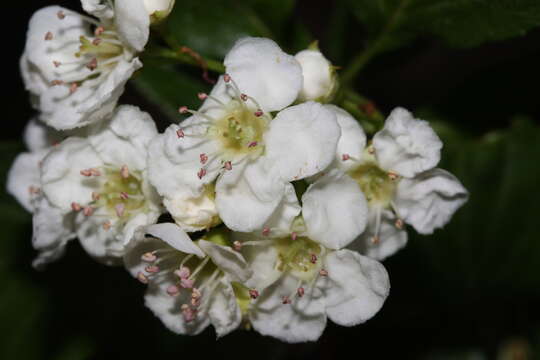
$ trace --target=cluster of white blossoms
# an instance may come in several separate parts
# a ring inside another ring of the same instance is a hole
[[[389,293],[389,276],[380,261],[407,245],[406,223],[422,234],[429,234],[449,221],[454,212],[468,199],[467,191],[454,176],[438,167],[442,143],[428,123],[397,107],[370,141],[357,121],[346,111],[330,103],[338,87],[335,69],[318,49],[307,49],[291,57],[270,39],[249,37],[238,40],[224,59],[225,72],[209,94],[199,93],[202,104],[198,110],[179,107],[189,117],[159,134],[151,116],[134,106],[116,104],[129,77],[142,66],[138,56],[145,48],[151,24],[168,16],[174,0],[81,0],[86,16],[53,5],[37,12],[30,21],[26,50],[21,59],[22,75],[39,115],[28,124],[24,137],[28,150],[17,157],[8,176],[8,189],[33,216],[33,245],[39,253],[33,264],[39,268],[63,255],[67,241],[78,238],[86,253],[106,264],[123,264],[133,276],[148,287],[144,303],[172,332],[197,335],[211,323],[219,337],[243,326],[288,342],[314,341],[320,337],[328,320],[347,327],[366,322],[380,310]]]

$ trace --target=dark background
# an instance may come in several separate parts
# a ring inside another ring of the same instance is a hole
[[[540,348],[540,238],[538,234],[540,135],[539,129],[540,29],[532,29],[522,36],[464,49],[451,47],[436,37],[424,33],[407,45],[376,57],[355,79],[355,89],[371,99],[386,115],[395,105],[404,106],[432,122],[445,142],[442,166],[457,175],[471,192],[471,199],[446,228],[428,237],[417,236],[409,228],[410,246],[385,262],[392,282],[391,294],[382,310],[366,324],[351,328],[330,325],[317,343],[290,345],[247,331],[238,331],[216,341],[212,327],[197,337],[180,336],[167,331],[143,304],[144,288],[120,268],[108,268],[89,259],[76,242],[70,244],[66,256],[43,272],[34,271],[29,264],[35,255],[31,247],[31,217],[5,192],[0,193],[1,236],[0,243],[0,359],[85,359],[199,357],[245,357],[260,359],[336,358],[340,357],[420,359],[495,359],[509,349],[529,354],[532,359]],[[272,28],[285,49],[293,54],[309,44],[304,39],[319,39],[321,48],[334,64],[345,67],[350,59],[368,43],[368,31],[351,13],[343,12],[341,1],[310,1],[298,0],[287,20]],[[17,152],[24,150],[20,139],[25,123],[34,115],[18,71],[18,62],[24,47],[27,23],[33,12],[43,6],[55,3],[78,10],[78,1],[27,1],[5,3],[3,27],[4,120],[1,134],[0,182],[4,181],[6,172]],[[166,108],[152,98],[140,95],[148,84],[144,70],[134,86],[129,86],[121,102],[136,104],[153,115],[163,128],[168,122]],[[185,102],[185,90],[210,88],[199,79],[200,70],[184,66],[174,68],[183,72],[189,84],[166,94],[167,101]],[[220,42],[216,52],[196,42],[189,43],[190,47],[216,59],[231,43]],[[346,45],[337,50],[335,18],[347,29],[338,36]],[[239,19],[217,16],[223,27],[236,27]],[[197,14],[200,8],[186,5],[183,10]],[[203,1],[201,6],[212,7],[221,2]],[[208,8],[207,16],[212,20],[212,10]],[[521,359],[517,357],[498,357],[504,359]]]

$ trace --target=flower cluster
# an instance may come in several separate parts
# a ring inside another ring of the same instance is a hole
[[[406,223],[422,234],[429,234],[449,221],[454,212],[467,200],[467,191],[453,175],[437,167],[442,143],[428,123],[399,107],[390,114],[382,129],[369,140],[354,117],[331,102],[338,87],[336,70],[318,49],[307,49],[291,57],[269,38],[240,38],[224,58],[225,70],[210,93],[198,93],[202,104],[197,110],[181,106],[179,112],[189,117],[159,134],[151,116],[132,105],[116,105],[127,81],[142,64],[138,57],[148,40],[150,25],[166,17],[175,2],[168,0],[81,0],[86,16],[53,5],[36,12],[30,22],[26,49],[21,59],[21,72],[39,116],[29,122],[24,137],[28,150],[17,157],[8,176],[8,189],[33,216],[33,245],[39,253],[33,264],[38,268],[61,257],[68,241],[77,238],[87,253],[105,264],[124,264],[130,274],[148,287],[144,303],[170,330],[182,334],[197,334],[211,324],[220,337],[244,325],[287,342],[314,341],[320,337],[328,320],[347,327],[365,322],[379,312],[389,293],[389,276],[380,261],[407,244]],[[158,221],[166,212],[171,222]]]

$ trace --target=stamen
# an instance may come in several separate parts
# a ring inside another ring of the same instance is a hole
[[[224,73],[223,78],[226,83],[229,83],[231,80],[231,78],[229,74],[225,74]]]
[[[91,216],[93,213],[94,209],[90,206],[87,206],[83,208],[83,214],[86,216]]]
[[[193,272],[189,278],[190,279],[195,279],[197,274],[203,269],[210,259],[208,256],[202,261],[202,262]]]
[[[260,117],[264,114],[262,110],[260,109],[258,109],[258,110],[254,112],[254,114],[256,117]]]
[[[375,152],[375,150],[373,146],[369,146],[367,150],[369,154],[374,154]]]
[[[298,235],[297,234],[296,232],[292,232],[291,234],[291,238],[293,242],[294,241],[296,240]]]
[[[204,164],[208,161],[208,156],[204,153],[202,153],[198,156],[200,156],[200,160],[201,164],[205,165]]]
[[[233,242],[233,249],[237,251],[240,251],[242,248],[242,243],[239,241],[237,240]]]
[[[197,172],[197,175],[200,180],[201,179],[205,176],[207,172],[206,169],[202,168]]]
[[[57,15],[58,19],[62,20],[66,17],[65,13],[61,10],[57,12]]]
[[[186,279],[189,278],[190,274],[190,269],[187,267],[181,266],[180,269],[174,271],[174,274],[180,278],[182,279]]]
[[[38,187],[33,186],[29,186],[28,190],[30,194],[31,195],[38,194],[40,192],[40,188]]]
[[[123,165],[120,170],[120,174],[122,178],[127,179],[129,176],[129,170],[127,166],[128,165]]]
[[[99,45],[102,41],[102,39],[100,38],[96,38],[92,40],[92,44],[95,46],[99,46]]]
[[[141,257],[141,259],[142,261],[152,263],[157,260],[157,257],[154,252],[145,252]]]
[[[179,107],[178,111],[180,114],[184,114],[188,112],[189,111],[187,106],[183,106]]]
[[[108,221],[105,221],[102,225],[103,229],[105,230],[109,230],[111,227],[111,222],[107,220]]]
[[[269,229],[271,228],[265,227],[264,227],[262,231],[262,235],[264,236],[268,236],[269,235],[271,230]]]
[[[176,285],[169,285],[166,290],[167,294],[171,296],[175,296],[179,294],[180,292],[180,288]]]
[[[259,297],[259,293],[258,291],[254,289],[251,289],[247,292],[249,292],[249,295],[251,299],[257,299]]]
[[[194,280],[182,278],[180,281],[181,287],[186,288],[193,288],[194,282]]]
[[[75,82],[70,85],[69,90],[70,94],[72,94],[77,91],[78,87],[77,82],[76,84]]]
[[[92,192],[91,197],[92,195],[92,200],[94,201],[98,201],[100,198],[100,194],[95,192]]]
[[[403,230],[404,224],[403,220],[398,218],[395,222],[396,229],[397,228],[401,230],[402,228]]]
[[[342,154],[342,161],[346,161],[350,159],[350,155],[348,154]]]
[[[127,200],[129,197],[129,195],[125,192],[120,192],[120,198],[123,200]]]
[[[257,146],[258,142],[257,141],[253,141],[248,144],[248,148],[251,148]]]
[[[205,93],[200,92],[197,96],[198,96],[199,100],[202,100],[200,101],[207,99],[208,97],[209,96]]]
[[[145,267],[145,271],[152,274],[160,271],[160,268],[158,266],[154,265],[150,265]]]
[[[283,296],[282,299],[282,304],[291,304],[292,302],[289,297],[290,296]]]
[[[54,86],[62,85],[65,83],[61,80],[53,80],[52,82],[51,80],[51,85]]]
[[[137,273],[137,278],[140,282],[144,284],[148,284],[148,278],[144,273],[140,272]]]
[[[316,264],[317,260],[317,258],[316,254],[311,254],[310,262],[313,264]]]
[[[178,129],[176,132],[178,138],[184,138],[185,136],[184,131],[182,129]]]
[[[46,33],[44,37],[45,40],[48,41],[53,39],[53,33],[49,31],[49,32]]]
[[[190,308],[187,304],[183,304],[181,307],[183,318],[186,323],[192,322],[195,318],[196,314],[196,310]]]
[[[388,172],[388,176],[390,180],[394,181],[400,176],[397,173],[393,172]]]
[[[297,290],[297,295],[298,297],[302,297],[305,293],[305,291],[303,287],[299,287]]]
[[[72,202],[71,205],[72,210],[77,212],[81,210],[81,205],[76,202]]]
[[[224,164],[223,168],[225,168],[225,169],[230,171],[231,169],[232,171],[232,165],[231,161],[226,161]]]
[[[122,203],[120,203],[115,205],[115,210],[116,214],[118,217],[122,217],[124,214],[125,209],[125,205]]]
[[[93,58],[86,66],[90,71],[94,71],[97,67],[98,65],[97,58]]]
[[[53,64],[57,69],[62,63],[58,61],[53,61]]]
[[[103,26],[99,26],[95,28],[94,35],[97,37],[101,35],[105,30]]]
[[[382,209],[383,208],[380,207],[376,208],[376,218],[375,229],[375,233],[371,241],[372,241],[373,244],[376,244],[380,242],[380,238],[379,237],[381,225],[381,219]]]
[[[328,271],[324,269],[322,269],[319,271],[319,275],[324,277],[328,276]]]

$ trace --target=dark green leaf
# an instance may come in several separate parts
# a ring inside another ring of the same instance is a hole
[[[529,30],[540,25],[540,2],[533,0],[350,0],[349,3],[356,16],[366,27],[371,37],[372,45],[377,47],[379,51],[386,51],[406,44],[418,36],[431,34],[439,37],[446,41],[449,45],[457,47],[473,47],[486,42],[497,41],[525,34]]]

